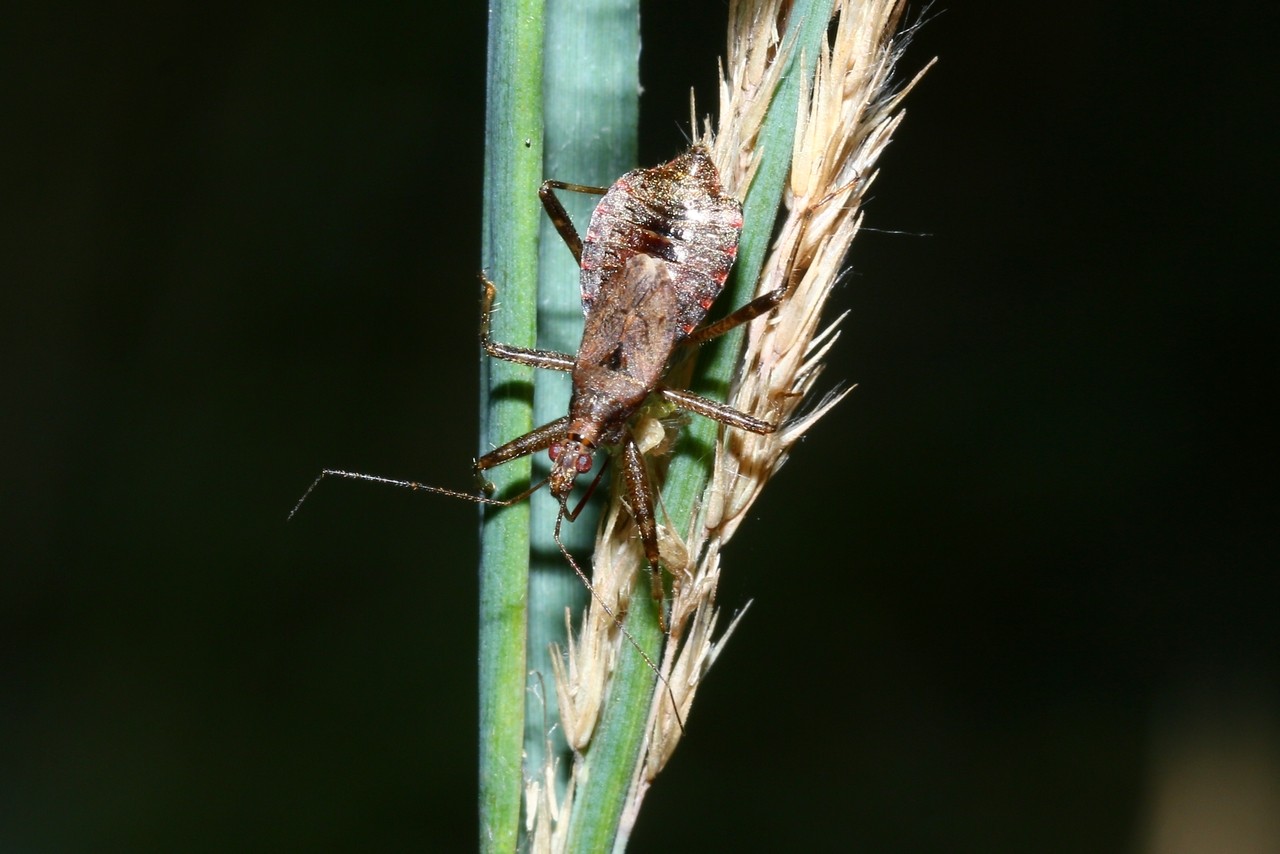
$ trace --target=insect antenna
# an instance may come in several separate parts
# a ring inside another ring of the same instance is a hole
[[[513,505],[527,498],[548,483],[549,478],[544,478],[518,494],[509,498],[497,499],[484,495],[479,495],[446,488],[426,485],[418,482],[342,470],[324,469],[304,492],[286,518],[291,520],[311,494],[326,477],[338,477],[406,488],[411,490],[428,492],[469,501],[483,505],[504,507]]]
[[[614,623],[650,669],[663,684],[671,704],[674,717],[682,735],[685,731],[678,704],[669,681],[614,612],[598,593],[594,585],[561,540],[561,523],[567,512],[563,506],[557,516],[553,532],[553,537],[562,554],[573,570],[605,613]]]

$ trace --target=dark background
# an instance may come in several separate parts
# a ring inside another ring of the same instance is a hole
[[[1280,801],[1280,671],[1275,653],[1277,499],[1274,214],[1275,133],[1264,7],[1005,3],[935,5],[901,67],[904,74],[942,57],[911,99],[866,211],[869,230],[857,240],[835,308],[852,312],[823,382],[860,387],[804,441],[728,550],[722,603],[754,606],[700,693],[686,740],[649,797],[634,850],[1141,851],[1170,815],[1240,828],[1242,805]],[[475,837],[475,509],[463,503],[354,484],[332,484],[287,526],[284,514],[321,465],[465,485],[474,444],[485,10],[475,3],[442,14],[425,3],[365,6],[133,4],[109,11],[53,2],[16,13],[6,25],[0,261],[3,301],[3,580],[0,607],[0,849],[30,851],[471,850]],[[654,5],[645,18],[642,161],[664,161],[683,146],[690,84],[709,105],[725,15],[721,3]],[[1178,810],[1177,780],[1217,780]]]

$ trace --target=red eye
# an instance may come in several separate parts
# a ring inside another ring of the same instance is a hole
[[[562,453],[563,447],[561,443],[554,443],[547,449],[551,460],[556,460],[560,455]]]
[[[586,454],[578,455],[576,462],[576,468],[579,473],[585,473],[591,470],[592,464],[592,457]]]

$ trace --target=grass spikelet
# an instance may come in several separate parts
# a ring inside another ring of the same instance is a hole
[[[754,289],[758,295],[786,286],[790,294],[775,311],[750,323],[727,404],[749,415],[782,425],[767,436],[720,426],[716,435],[712,473],[690,519],[669,518],[662,535],[663,559],[673,573],[669,634],[659,666],[663,682],[656,686],[615,845],[623,846],[650,784],[674,752],[688,720],[697,689],[738,621],[719,634],[716,590],[722,565],[720,552],[800,436],[841,401],[850,389],[829,393],[815,403],[808,399],[822,373],[822,358],[839,338],[838,321],[823,324],[824,308],[861,222],[861,203],[875,176],[875,164],[902,118],[901,101],[920,76],[895,90],[891,76],[905,39],[898,29],[905,5],[901,0],[837,1],[810,79],[802,79],[781,222]],[[600,602],[619,615],[648,593],[648,583],[631,592],[643,559],[628,511],[616,494],[602,523],[594,557],[595,596],[555,675],[564,731],[576,755],[574,781],[589,772],[596,731],[614,668],[629,642]],[[769,103],[790,58],[788,1],[741,2],[731,5],[728,51],[721,68],[719,128],[704,125],[697,141],[711,148],[726,190],[743,199],[760,165],[760,141]],[[634,428],[646,447],[662,447],[671,439],[659,414]],[[573,806],[573,785],[564,803],[556,805],[561,822]]]

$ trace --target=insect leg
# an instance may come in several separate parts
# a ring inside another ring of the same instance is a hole
[[[721,319],[695,330],[683,341],[682,345],[699,345],[722,335],[739,326],[773,310],[782,302],[791,289],[789,285],[774,290],[752,300]]]
[[[772,433],[777,430],[778,425],[755,418],[726,405],[684,390],[660,387],[658,393],[677,406],[731,426],[761,435]]]
[[[581,263],[582,241],[563,206],[554,193],[555,189],[598,195],[604,195],[608,188],[575,184],[552,180],[545,180],[537,192],[547,214],[558,232],[572,253],[576,262]]]
[[[574,363],[574,356],[554,351],[519,347],[494,341],[491,337],[491,318],[496,291],[496,287],[493,282],[482,276],[483,288],[481,311],[480,341],[484,349],[490,356],[508,361],[539,368],[562,371],[571,371]]]
[[[571,522],[575,521],[586,506],[608,468],[608,458],[606,457],[604,464],[599,467],[599,470],[573,510],[569,511],[566,504],[564,515]]]
[[[506,443],[476,460],[475,465],[477,472],[483,471],[501,464],[550,447],[554,442],[565,436],[571,416],[566,415],[532,430]]]
[[[660,629],[665,633],[667,629],[664,607],[665,593],[662,582],[658,537],[651,486],[643,455],[635,441],[628,431],[622,442],[622,471],[630,506],[631,516],[639,531],[650,570],[652,596],[657,604]]]

